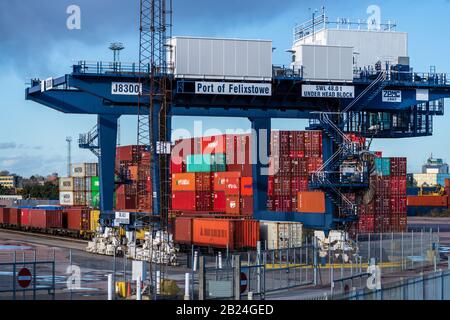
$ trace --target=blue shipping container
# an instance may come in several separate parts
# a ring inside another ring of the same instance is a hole
[[[375,158],[375,169],[378,176],[390,176],[390,171],[391,163],[390,158]]]

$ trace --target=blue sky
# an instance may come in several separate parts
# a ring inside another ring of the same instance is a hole
[[[0,5],[0,115],[0,170],[5,169],[22,175],[58,173],[66,175],[66,136],[77,138],[79,133],[89,130],[97,120],[92,116],[66,115],[24,100],[24,89],[31,78],[57,76],[70,72],[70,66],[78,60],[109,61],[112,55],[107,48],[110,42],[121,41],[127,46],[122,55],[122,61],[132,62],[138,60],[138,28],[139,0],[120,1],[112,0],[1,0]],[[408,32],[411,63],[416,71],[428,71],[430,65],[435,65],[438,71],[450,73],[450,41],[446,41],[450,26],[450,2],[445,0],[415,1],[339,1],[251,0],[212,1],[208,0],[174,0],[175,20],[174,35],[187,35],[267,39],[273,40],[275,48],[274,64],[288,64],[290,57],[284,52],[292,45],[292,29],[296,23],[300,23],[309,18],[309,8],[318,9],[324,5],[330,18],[366,18],[366,8],[373,3],[380,6],[383,20],[397,20],[398,30]],[[434,137],[397,140],[377,140],[373,145],[375,149],[384,151],[385,156],[408,156],[410,171],[417,171],[430,153],[450,161],[450,137],[449,115],[435,119]],[[225,130],[229,128],[249,129],[249,122],[244,119],[213,119],[203,118],[203,127]],[[66,27],[66,8],[72,4],[80,5],[82,15],[82,30],[69,31]],[[122,120],[122,144],[132,144],[136,142],[136,118],[127,117]],[[304,129],[304,121],[278,120],[273,122],[274,129]],[[96,161],[88,151],[80,150],[75,146],[73,150],[73,162]],[[173,128],[192,128],[195,118],[174,118]]]

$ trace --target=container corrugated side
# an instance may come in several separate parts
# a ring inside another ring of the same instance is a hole
[[[258,40],[230,39],[206,38],[182,37],[176,37],[169,40],[174,52],[171,63],[175,67],[174,74],[176,78],[188,78],[216,80],[243,80],[270,81],[272,78],[272,41]]]

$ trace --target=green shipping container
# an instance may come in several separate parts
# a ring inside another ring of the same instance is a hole
[[[219,154],[207,155],[198,154],[194,155],[187,156],[187,173],[204,172],[222,172],[226,171],[226,159],[224,154]]]
[[[92,207],[95,208],[99,208],[100,206],[100,195],[99,191],[92,191]]]
[[[375,158],[375,169],[378,176],[390,176],[390,171],[391,163],[390,158]]]
[[[92,196],[91,206],[96,209],[100,208],[100,192],[98,191],[93,191],[91,192]],[[116,206],[116,193],[114,193],[113,201],[114,209]]]
[[[91,190],[94,191],[98,191],[98,192],[100,191],[99,178],[100,177],[92,177],[91,180]]]

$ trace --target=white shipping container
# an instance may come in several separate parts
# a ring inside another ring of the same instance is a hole
[[[425,173],[423,174],[413,174],[413,178],[414,184],[415,184],[419,187],[424,186],[433,186],[437,185],[438,174],[434,173]]]
[[[267,249],[272,250],[284,249],[288,248],[301,247],[303,234],[302,235],[303,228],[303,224],[295,222],[280,222],[264,221],[260,221],[260,236],[261,240],[267,244]]]
[[[262,40],[227,39],[184,37],[175,37],[169,40],[173,51],[168,60],[174,68],[174,77],[179,78],[203,79],[220,80],[236,80],[269,81],[272,79],[272,41]]]
[[[60,192],[60,205],[67,206],[85,206],[86,204],[86,193],[84,192]]]
[[[72,192],[60,192],[59,196],[60,200],[60,205],[67,206],[73,206],[74,204],[74,193]]]
[[[59,181],[59,191],[62,192],[66,191],[67,192],[74,191],[74,178],[60,178]]]
[[[353,47],[333,46],[305,45],[301,45],[297,47],[296,54],[296,59],[294,65],[296,70],[303,69],[303,79],[313,81],[324,81],[353,82]]]
[[[297,47],[301,45],[308,44],[332,46],[338,46],[353,47],[355,63],[355,67],[362,68],[375,65],[379,61],[384,62],[388,61],[392,64],[397,64],[400,57],[408,57],[408,34],[403,32],[363,30],[329,29],[323,29],[309,36],[295,42],[293,49],[297,51]]]
[[[80,164],[73,164],[71,167],[71,175],[72,177],[81,178],[89,177],[98,176],[98,164],[96,163],[84,163]]]

